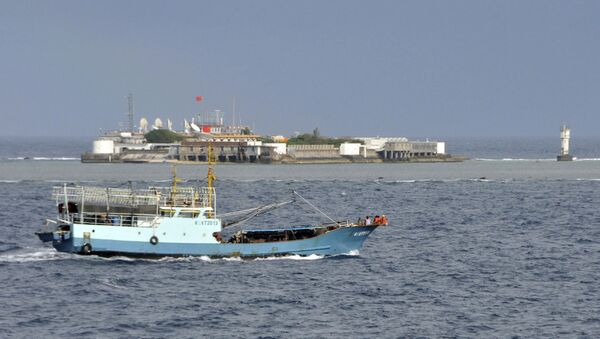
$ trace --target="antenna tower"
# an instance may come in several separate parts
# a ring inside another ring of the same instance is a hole
[[[133,94],[130,92],[128,96],[128,123],[129,131],[133,133],[134,131],[134,103]]]

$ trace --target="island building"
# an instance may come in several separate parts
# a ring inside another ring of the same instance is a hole
[[[212,146],[219,162],[242,163],[342,163],[365,162],[428,162],[461,161],[465,158],[453,157],[445,153],[445,143],[437,141],[411,141],[401,137],[387,138],[374,137],[354,138],[362,142],[345,142],[338,145],[326,144],[311,145],[307,144],[293,145],[282,142],[263,142],[260,136],[253,134],[214,134],[209,137],[203,136],[191,137],[175,143],[147,143],[143,133],[112,132],[93,141],[93,151],[82,154],[82,162],[164,162],[168,161],[181,162],[207,162],[208,146]]]
[[[165,129],[161,119],[155,119],[152,126],[148,129],[148,120],[141,118],[136,132],[131,125],[129,131],[120,131],[107,133],[94,141],[92,151],[84,153],[81,158],[82,162],[206,162],[208,157],[208,146],[212,146],[219,162],[240,163],[342,163],[365,162],[428,162],[461,161],[465,159],[446,154],[445,142],[435,141],[411,141],[403,137],[369,137],[343,138],[354,142],[341,142],[337,144],[288,144],[288,138],[281,136],[264,137],[253,133],[249,127],[240,124],[226,125],[222,111],[215,111],[210,114],[199,115],[190,121],[184,120],[182,131],[175,132],[171,120],[167,118],[167,125]],[[145,139],[149,130],[167,130],[175,133],[183,140],[165,143],[150,142]]]

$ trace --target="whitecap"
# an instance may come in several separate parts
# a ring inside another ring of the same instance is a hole
[[[184,256],[182,257],[164,257],[156,260],[152,259],[147,259],[145,260],[156,262],[189,262],[198,261],[209,262],[214,260],[207,256]]]
[[[72,259],[77,256],[74,254],[59,252],[52,248],[23,248],[5,252],[0,255],[0,262],[19,263],[27,262],[46,261],[61,260],[68,259]]]
[[[350,256],[358,256],[360,255],[360,251],[357,249],[355,249],[341,255]]]
[[[495,162],[493,161],[502,162],[541,162],[552,161],[556,161],[556,159],[554,158],[475,158],[474,161],[488,161]]]
[[[80,159],[81,158],[69,157],[33,157],[32,159],[36,161],[79,161]]]
[[[90,256],[101,260],[110,261],[121,261],[132,262],[140,260],[135,258],[124,256],[117,256],[105,257],[93,256],[94,255]]]
[[[322,259],[325,257],[323,255],[311,254],[312,255],[304,256],[299,255],[277,256],[273,256],[261,258],[257,258],[253,260],[257,261],[278,260],[317,260]]]
[[[50,159],[56,161],[79,161],[82,159],[75,157],[54,157]]]
[[[120,285],[117,283],[112,279],[101,279],[97,281],[103,285],[105,285],[112,288],[123,289],[127,289],[127,287],[125,286]]]

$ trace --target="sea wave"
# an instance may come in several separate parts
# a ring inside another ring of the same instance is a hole
[[[166,262],[192,262],[196,261],[217,263],[218,262],[246,262],[247,260],[241,257],[233,257],[211,258],[207,256],[188,256],[186,257],[167,257],[161,258],[157,260],[147,259],[142,259],[144,260],[163,263]],[[252,259],[251,261],[258,261],[281,260],[316,260],[324,258],[324,256],[314,254],[307,256],[294,255],[282,256],[277,256],[261,257]]]
[[[79,161],[80,159],[81,158],[71,157],[34,157],[31,159],[35,160],[52,161]]]
[[[475,158],[472,160],[477,161],[496,161],[501,162],[499,161],[508,162],[541,162],[552,161],[556,161],[556,159],[554,158]]]
[[[108,278],[104,279],[100,279],[98,280],[99,284],[107,286],[111,288],[124,289],[128,289],[128,287],[126,286],[124,286],[120,283],[119,283],[118,279]]]
[[[556,158],[474,158],[473,161],[480,161],[501,162],[557,162]],[[574,157],[572,161],[600,161],[600,158],[580,158]]]
[[[312,255],[304,256],[297,255],[279,256],[273,256],[261,258],[255,258],[254,261],[261,261],[282,260],[319,260],[324,258],[326,256],[314,254],[310,254]]]
[[[7,160],[16,161],[24,160],[43,161],[78,161],[81,159],[78,157],[28,157],[20,156],[18,157],[10,157],[6,158]]]
[[[37,247],[35,248],[20,248],[8,250],[4,252],[0,253],[0,262],[13,263],[35,262],[40,261],[47,261],[71,259],[75,258],[77,256],[75,254],[65,253],[56,251],[54,248]]]
[[[143,259],[147,261],[160,262],[191,262],[196,261],[209,262],[214,261],[219,259],[211,259],[210,257],[206,256],[187,256],[185,257],[164,257],[156,260],[148,259]]]
[[[342,254],[344,256],[358,256],[360,255],[360,251],[356,249],[357,250],[352,250],[346,253]]]
[[[466,181],[489,182],[496,181],[492,179],[488,179],[484,177],[478,178],[463,178],[441,179],[410,179],[388,180],[376,180],[373,182],[380,184],[410,184],[417,183],[415,184],[422,183],[452,183]]]

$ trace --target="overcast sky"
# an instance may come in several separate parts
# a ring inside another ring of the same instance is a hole
[[[134,92],[136,117],[172,119],[177,127],[197,112],[220,109],[226,112],[225,121],[230,122],[234,97],[238,115],[259,133],[288,135],[296,131],[312,131],[316,126],[325,135],[436,137],[447,136],[558,136],[561,122],[571,124],[574,135],[597,136],[600,132],[600,1],[347,1],[79,1],[4,1],[0,2],[0,135],[49,135],[90,136],[119,127],[126,119],[128,91]],[[199,105],[194,99],[199,94],[205,97]]]

